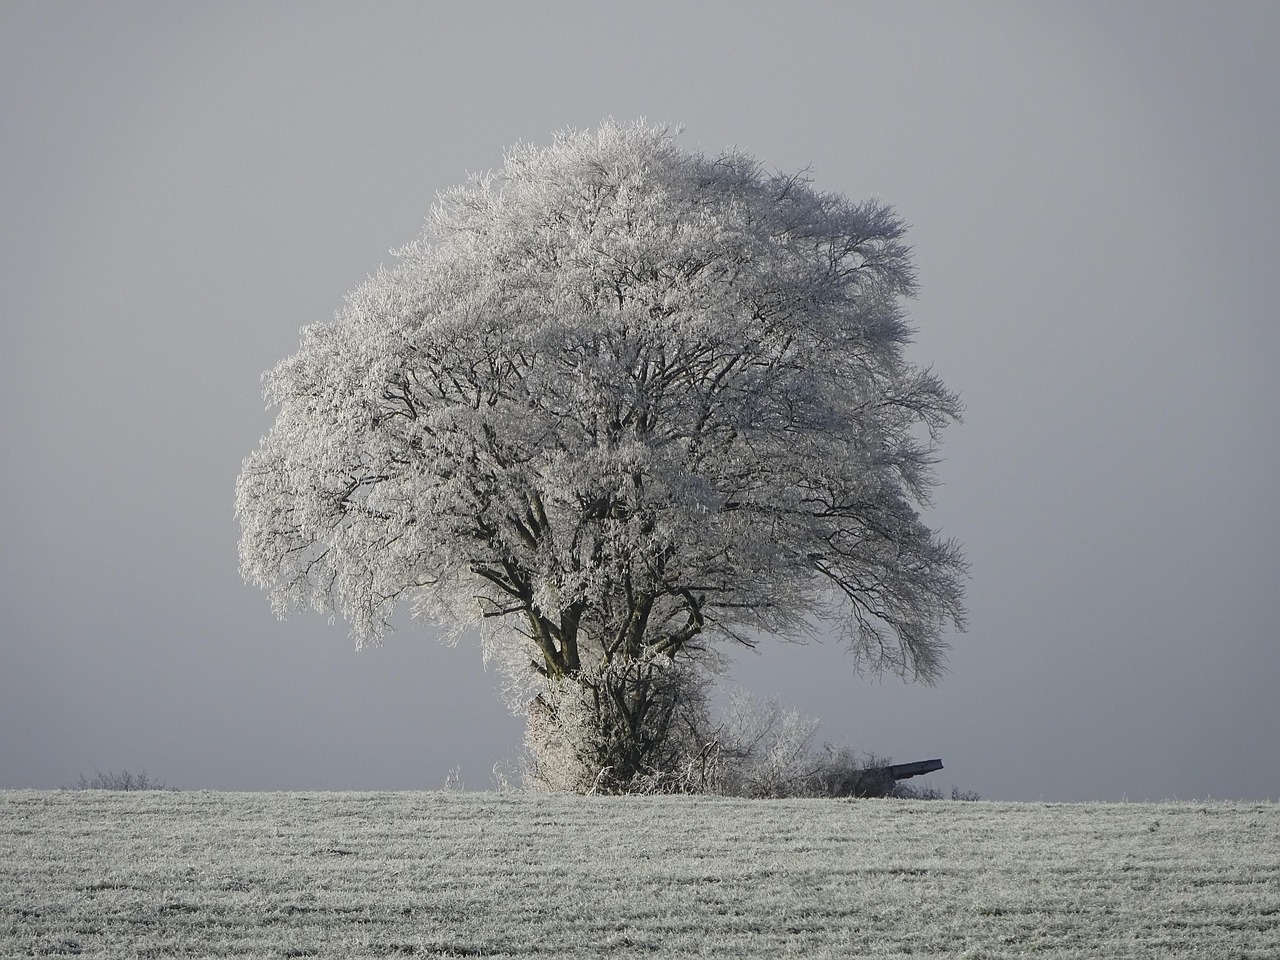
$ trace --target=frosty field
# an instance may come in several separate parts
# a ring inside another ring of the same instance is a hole
[[[1280,958],[1280,805],[1272,803],[1069,805],[895,801],[745,801],[708,798],[552,797],[503,793],[240,794],[236,793],[0,792],[0,956],[113,957],[787,957]]]

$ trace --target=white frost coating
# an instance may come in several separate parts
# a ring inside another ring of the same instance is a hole
[[[734,801],[697,797],[567,797],[505,793],[424,793],[0,792],[0,956],[376,959],[380,957],[625,958],[830,958],[1106,960],[1273,958],[1280,956],[1280,805],[1273,802],[1093,805],[811,800]]]
[[[841,625],[860,665],[932,681],[941,672],[945,625],[963,626],[963,555],[922,523],[915,509],[928,500],[938,431],[959,414],[959,401],[932,374],[905,361],[903,300],[914,288],[903,224],[888,206],[815,191],[803,176],[771,175],[740,151],[712,157],[680,150],[664,128],[606,122],[595,132],[565,131],[548,148],[517,146],[499,171],[442,193],[426,235],[397,252],[398,262],[354,289],[332,323],[305,328],[300,350],[267,374],[265,392],[279,419],[244,464],[236,490],[244,577],[270,590],[278,613],[308,605],[346,618],[358,643],[378,642],[398,602],[429,619],[461,629],[485,622],[487,645],[518,675],[571,676],[602,670],[609,662],[707,655],[710,640],[805,634],[817,625]]]

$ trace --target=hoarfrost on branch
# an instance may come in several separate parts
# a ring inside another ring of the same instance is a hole
[[[486,648],[521,682],[572,678],[616,706],[608,722],[641,729],[674,710],[660,694],[670,665],[713,665],[719,644],[839,628],[860,666],[932,682],[942,670],[945,625],[963,626],[963,554],[924,525],[916,510],[929,500],[939,431],[959,414],[960,402],[934,375],[903,357],[911,333],[901,306],[915,286],[903,223],[887,205],[817,191],[803,175],[770,174],[742,151],[712,156],[681,150],[665,128],[607,122],[594,132],[565,131],[548,147],[516,146],[497,174],[478,176],[440,196],[425,234],[350,294],[333,322],[305,328],[301,349],[266,375],[266,398],[280,410],[274,427],[245,462],[236,488],[242,572],[270,592],[279,613],[308,605],[346,618],[358,643],[379,641],[397,604],[460,630],[483,623]],[[596,678],[629,677],[620,689]]]

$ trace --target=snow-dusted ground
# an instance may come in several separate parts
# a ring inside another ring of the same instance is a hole
[[[584,798],[497,794],[401,793],[341,794],[115,793],[91,792],[0,792],[0,956],[167,957],[610,956],[825,957],[1280,958],[1280,803],[1073,805],[888,801],[742,801],[701,798]]]

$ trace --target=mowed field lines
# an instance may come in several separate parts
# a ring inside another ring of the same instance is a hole
[[[567,797],[501,793],[404,793],[0,792],[0,956],[163,957],[820,957],[1280,958],[1280,805],[1273,803],[1074,805],[897,801],[748,801],[711,798]]]

